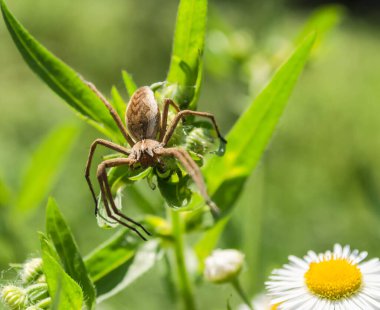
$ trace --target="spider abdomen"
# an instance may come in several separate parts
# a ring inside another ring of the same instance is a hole
[[[158,105],[154,97],[153,91],[149,87],[145,86],[136,90],[129,101],[126,113],[126,121],[129,132],[136,141],[140,141],[144,139],[156,139],[160,126],[160,113]]]

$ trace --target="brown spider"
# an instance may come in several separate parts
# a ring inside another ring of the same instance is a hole
[[[124,126],[119,116],[115,110],[102,94],[99,92],[93,84],[85,81],[92,91],[98,96],[108,109],[111,115],[128,143],[132,148],[130,149],[103,139],[97,139],[92,143],[89,154],[85,172],[85,176],[95,202],[95,216],[98,212],[97,199],[90,178],[90,168],[94,153],[97,145],[101,145],[128,156],[128,157],[105,160],[98,165],[97,173],[97,177],[100,187],[101,195],[106,213],[109,218],[130,229],[140,236],[143,240],[147,240],[131,223],[139,227],[147,234],[151,235],[142,225],[124,214],[117,208],[113,199],[109,183],[107,177],[107,168],[126,165],[133,169],[135,164],[140,164],[143,168],[152,167],[160,167],[162,164],[161,157],[172,157],[177,158],[192,178],[213,215],[215,216],[219,213],[219,209],[211,199],[207,193],[203,178],[199,168],[190,156],[186,150],[177,147],[165,148],[168,142],[172,136],[176,127],[181,119],[187,115],[191,115],[205,117],[210,119],[219,137],[223,143],[227,143],[221,135],[213,115],[205,112],[198,112],[190,110],[184,110],[180,111],[179,107],[170,99],[164,99],[162,118],[153,92],[149,87],[145,86],[136,90],[129,101],[126,112],[126,121],[128,129]],[[178,112],[167,129],[167,120],[170,105]]]

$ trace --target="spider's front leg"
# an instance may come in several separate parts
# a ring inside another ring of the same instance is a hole
[[[96,196],[90,177],[90,170],[93,157],[94,154],[97,146],[100,145],[104,146],[113,150],[121,153],[125,155],[129,155],[131,151],[124,147],[109,141],[102,139],[96,139],[91,145],[85,170],[85,176],[93,198],[95,203],[95,215],[97,215],[97,200]]]
[[[132,148],[135,143],[133,140],[130,136],[127,130],[119,116],[116,111],[113,107],[103,95],[96,87],[93,83],[87,81],[82,78],[83,82],[87,84],[87,85],[92,91],[103,103],[109,111],[116,124],[126,140]]]
[[[126,223],[129,222],[137,226],[143,230],[146,234],[151,235],[144,227],[143,225],[137,222],[124,214],[117,208],[113,198],[110,186],[108,181],[106,169],[108,168],[126,165],[131,166],[137,161],[130,158],[119,158],[107,160],[98,165],[97,176],[100,186],[101,194],[106,212],[108,217],[114,220],[120,224],[132,230],[144,240],[146,241],[146,239],[133,225]],[[120,217],[126,221],[122,221],[119,217]]]
[[[155,150],[155,153],[160,156],[171,156],[177,158],[181,163],[191,177],[198,188],[202,197],[203,197],[206,203],[209,207],[212,214],[214,218],[218,218],[220,214],[220,210],[213,201],[212,201],[207,192],[206,186],[201,173],[200,169],[188,153],[184,150],[180,148],[160,148]]]

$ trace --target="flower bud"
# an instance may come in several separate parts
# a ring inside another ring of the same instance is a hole
[[[243,264],[244,258],[244,254],[239,251],[232,249],[220,250],[222,249],[218,249],[213,251],[212,255],[208,257],[205,261],[205,266],[204,275],[207,281],[215,283],[223,283],[228,282],[234,279],[240,272]]]
[[[26,307],[27,301],[27,295],[23,288],[18,287],[13,285],[8,285],[1,288],[1,297],[3,302],[9,309],[14,310],[22,309]]]
[[[42,266],[43,263],[41,258],[33,258],[29,260],[24,264],[20,274],[21,279],[24,284],[29,284],[34,282],[38,280],[39,277],[43,275],[43,271]]]

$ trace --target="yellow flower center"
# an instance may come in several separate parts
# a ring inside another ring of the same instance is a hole
[[[278,304],[275,304],[271,306],[270,310],[277,310],[278,308]]]
[[[362,274],[359,268],[345,259],[334,259],[325,261],[309,263],[309,269],[304,275],[306,284],[311,292],[318,296],[332,300],[336,300],[348,297],[356,293],[360,288],[362,284]]]

